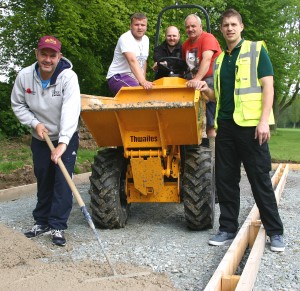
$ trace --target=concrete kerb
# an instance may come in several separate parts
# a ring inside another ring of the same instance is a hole
[[[15,200],[16,200],[23,197],[34,195],[36,195],[36,186],[37,188],[36,182],[32,184],[24,185],[16,187],[0,190],[0,202]],[[77,185],[90,182],[89,181],[89,177],[91,174],[91,172],[87,172],[82,174],[74,175],[73,180],[75,184],[76,185]]]
[[[0,202],[9,201],[18,199],[22,197],[34,195],[36,194],[36,183],[32,184],[24,185],[20,186],[6,189],[0,190]],[[87,172],[82,174],[74,175],[73,180],[76,186],[77,183],[78,184],[89,183],[89,177],[91,174],[91,172]],[[289,164],[289,169],[292,170],[299,171],[300,169],[300,164]],[[272,170],[276,170],[279,164],[277,163],[273,163],[272,166]]]

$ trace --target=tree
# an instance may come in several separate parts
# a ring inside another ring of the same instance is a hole
[[[291,127],[289,119],[289,113],[289,109],[287,109],[287,110],[283,112],[277,122],[277,126],[280,128],[286,128]]]
[[[289,112],[288,117],[290,122],[292,122],[293,126],[293,128],[296,128],[297,123],[300,121],[300,98],[297,98],[293,104],[293,106],[289,107],[288,112]]]
[[[246,39],[255,40],[263,40],[266,42],[274,70],[274,85],[275,89],[274,108],[275,120],[277,121],[285,110],[292,105],[299,94],[299,62],[300,58],[299,54],[300,40],[299,28],[300,22],[300,16],[299,1],[295,0],[267,0],[263,1],[259,0],[245,1],[232,0],[225,8],[234,8],[241,13],[245,27],[243,35]]]
[[[148,18],[148,35],[151,43],[150,54],[153,50],[155,28],[158,14],[165,6],[174,5],[176,1],[168,1],[158,0],[154,2],[149,0],[142,1],[94,0],[89,1],[71,0],[43,0],[39,1],[31,0],[7,0],[7,6],[0,19],[1,28],[0,33],[2,52],[0,57],[1,63],[0,70],[10,74],[11,80],[15,78],[17,69],[25,67],[35,61],[33,51],[36,46],[37,39],[41,36],[47,34],[54,35],[60,39],[63,45],[62,50],[63,54],[72,61],[75,70],[78,75],[82,93],[109,96],[107,84],[105,77],[113,56],[114,47],[120,35],[129,29],[131,15],[135,12],[144,12]],[[167,26],[176,23],[183,28],[183,22],[182,11],[174,11],[166,16],[162,29],[162,34]],[[209,7],[213,7],[213,1],[204,1]],[[152,53],[148,61],[152,66]],[[149,70],[150,78],[153,73]],[[11,62],[14,66],[10,67]]]
[[[110,57],[112,43],[115,42],[115,35],[127,28],[121,19],[126,18],[124,14],[130,14],[123,1],[112,0],[106,1],[92,0],[88,2],[84,1],[60,0],[47,0],[39,1],[29,0],[25,1],[19,0],[11,0],[9,4],[7,13],[9,15],[1,18],[1,39],[3,43],[3,53],[1,57],[2,71],[12,62],[19,68],[25,67],[35,61],[33,50],[36,46],[38,38],[46,34],[54,35],[60,39],[63,44],[62,53],[71,60],[78,75],[82,92],[100,95],[101,90],[105,92],[102,80],[103,80],[108,60],[108,55]],[[118,10],[120,18],[110,16],[115,14]],[[15,68],[10,69],[12,72]]]
[[[45,34],[56,35],[63,43],[62,54],[72,61],[74,70],[78,75],[81,92],[87,94],[110,96],[106,80],[106,74],[112,59],[115,46],[120,35],[129,29],[130,17],[134,12],[144,12],[148,18],[148,29],[147,34],[150,39],[149,67],[153,65],[152,56],[157,18],[160,11],[166,6],[172,5],[180,1],[170,0],[149,0],[139,1],[127,0],[123,1],[115,0],[92,0],[88,1],[74,0],[3,0],[0,6],[0,40],[1,44],[0,65],[0,73],[5,71],[11,86],[19,69],[29,65],[36,60],[33,51],[36,47],[38,38]],[[277,118],[292,104],[299,94],[299,16],[300,12],[298,0],[262,0],[243,1],[233,0],[229,2],[222,0],[205,0],[200,3],[209,13],[212,33],[215,34],[222,46],[224,46],[223,38],[220,34],[218,18],[225,9],[231,7],[236,9],[242,14],[245,26],[244,36],[248,39],[259,40],[266,40],[275,73],[275,88],[276,96],[274,105],[275,113]],[[182,41],[186,39],[184,24],[184,20],[187,14],[196,12],[192,10],[178,10],[171,11],[164,16],[161,29],[161,41],[166,27],[172,24],[177,25],[181,31]],[[179,4],[200,4],[197,0],[182,0]],[[153,72],[148,70],[148,79],[153,78]]]
[[[276,95],[275,112],[279,118],[282,113],[293,105],[299,96],[300,88],[300,76],[299,72],[300,54],[300,15],[299,2],[295,1],[288,1],[287,5],[282,10],[282,15],[289,15],[283,18],[287,21],[280,27],[280,31],[278,39],[278,43],[274,49],[277,49],[278,55],[275,56],[277,60],[275,70],[275,81]]]

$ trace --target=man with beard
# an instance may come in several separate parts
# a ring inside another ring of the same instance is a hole
[[[178,28],[174,26],[169,26],[166,30],[165,35],[165,39],[163,43],[156,47],[155,46],[154,53],[154,57],[153,55],[154,62],[153,69],[155,72],[155,79],[157,79],[168,76],[171,70],[165,69],[164,70],[164,66],[160,66],[159,71],[158,68],[158,62],[161,58],[166,57],[175,57],[179,59],[183,58],[182,57],[182,46],[180,42],[180,34]]]

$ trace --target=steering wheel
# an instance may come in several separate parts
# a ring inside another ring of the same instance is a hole
[[[174,74],[178,74],[187,70],[187,68],[188,68],[186,63],[183,59],[176,57],[164,57],[158,60],[160,61],[157,62],[158,66],[158,72],[160,72],[160,70],[165,71],[167,70],[169,73]],[[161,64],[164,62],[166,62],[165,64]]]

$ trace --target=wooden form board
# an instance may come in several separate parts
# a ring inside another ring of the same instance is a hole
[[[254,205],[245,221],[219,265],[209,282],[204,290],[207,291],[229,291],[234,290],[245,291],[252,290],[255,282],[264,248],[265,247],[266,235],[264,228],[259,222],[259,212],[256,205]],[[275,194],[277,202],[279,202],[286,180],[289,168],[288,165],[280,164],[272,178],[272,184],[274,189],[276,186]],[[252,232],[256,233],[255,241],[251,243],[252,247],[250,254],[241,276],[234,275],[237,268],[250,242]],[[258,229],[253,231],[253,228]]]

